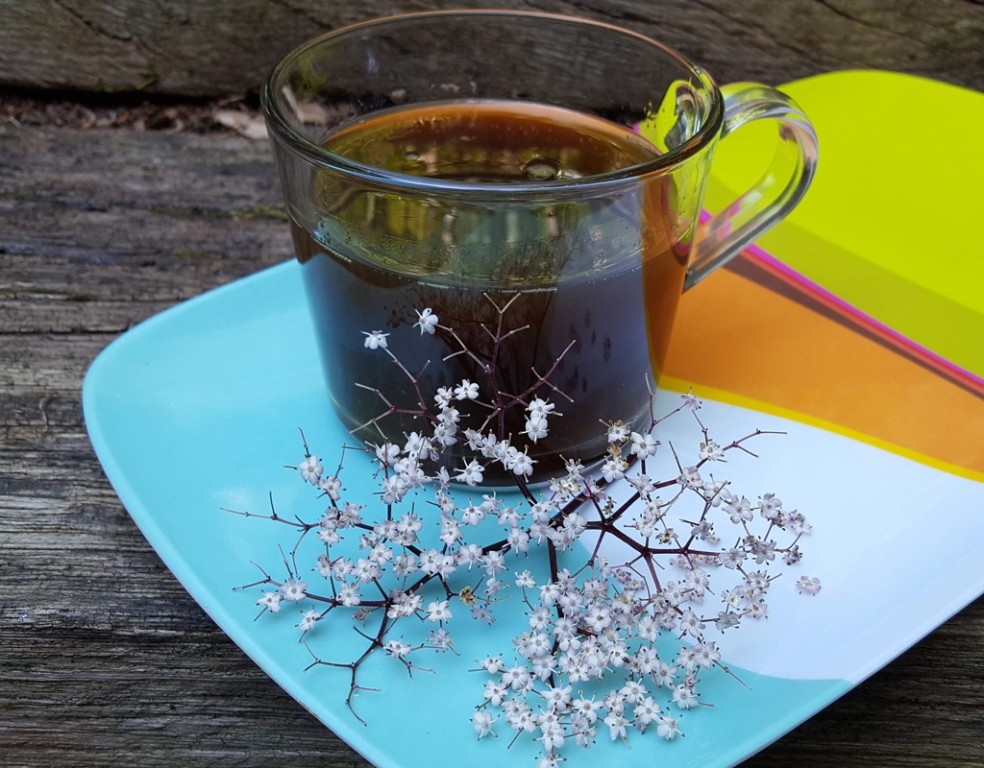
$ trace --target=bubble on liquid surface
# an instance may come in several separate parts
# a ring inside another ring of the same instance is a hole
[[[524,170],[527,177],[532,181],[549,181],[557,178],[560,174],[560,168],[559,163],[551,159],[537,158],[530,161],[525,165]]]

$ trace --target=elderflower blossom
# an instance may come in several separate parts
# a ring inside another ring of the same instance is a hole
[[[307,583],[301,580],[291,577],[286,580],[280,587],[280,593],[283,598],[289,601],[296,602],[303,600],[306,596]]]
[[[256,604],[260,605],[266,610],[268,610],[272,613],[278,613],[281,608],[282,595],[276,592],[264,592],[260,598],[256,600]]]
[[[313,485],[318,485],[323,471],[323,467],[319,459],[313,456],[307,456],[298,466],[297,468],[301,476],[304,481]]]
[[[637,432],[631,432],[629,437],[631,442],[630,449],[631,454],[643,459],[655,455],[660,442],[650,433],[641,434]]]
[[[607,439],[610,444],[619,444],[625,441],[630,436],[631,432],[629,426],[620,420],[616,420],[608,425]]]
[[[477,621],[466,641],[480,643],[488,636],[480,628],[498,620],[500,604],[518,607],[525,615],[513,629],[511,645],[478,651],[476,700],[470,723],[478,740],[507,729],[536,742],[542,767],[557,768],[567,750],[589,747],[598,741],[629,742],[634,731],[670,741],[683,733],[671,712],[697,711],[702,705],[701,680],[722,666],[721,653],[712,635],[769,616],[769,591],[779,566],[797,566],[803,557],[800,540],[813,530],[803,513],[787,510],[773,492],[744,495],[710,472],[748,437],[724,446],[711,439],[696,413],[702,405],[691,391],[668,416],[692,419],[696,426],[693,446],[671,445],[677,476],[657,476],[658,418],[647,428],[617,420],[602,422],[598,432],[609,444],[604,457],[558,456],[546,482],[528,487],[535,466],[546,465],[554,418],[566,418],[546,396],[567,396],[545,378],[526,391],[504,393],[494,373],[479,364],[425,393],[402,363],[420,402],[396,406],[417,419],[410,434],[390,435],[367,447],[374,487],[371,496],[358,496],[341,483],[342,460],[332,476],[308,449],[296,470],[321,501],[311,523],[297,515],[268,517],[290,527],[296,538],[281,549],[286,579],[267,574],[258,582],[260,614],[278,614],[285,603],[295,603],[302,614],[296,625],[318,664],[349,667],[352,693],[362,686],[362,661],[378,649],[411,672],[420,653],[457,653],[464,647],[456,627]],[[365,653],[353,660],[320,658],[316,626],[344,616],[366,642]],[[480,361],[430,307],[416,311],[419,333],[462,345],[448,356]],[[520,493],[511,497],[475,491],[493,470],[514,476]],[[627,559],[611,562],[588,545],[598,534],[628,546]],[[366,350],[387,349],[387,332],[363,332]],[[810,596],[820,592],[820,579],[799,575],[795,590]],[[307,571],[297,563],[308,550],[307,535],[316,552]]]
[[[548,435],[548,423],[546,417],[540,414],[536,414],[531,416],[527,419],[523,433],[534,443],[544,438]]]
[[[333,501],[338,501],[341,497],[341,490],[342,486],[341,482],[337,476],[323,477],[317,481],[317,487]]]
[[[796,583],[796,590],[802,594],[817,595],[821,589],[821,583],[819,579],[815,577],[800,576]]]
[[[443,600],[441,601],[435,601],[430,603],[427,608],[427,620],[433,622],[441,622],[451,620],[452,614],[449,608],[449,600]]]
[[[366,337],[364,341],[365,348],[373,350],[378,349],[386,349],[388,345],[386,338],[390,335],[377,330],[370,332],[363,332]]]
[[[472,382],[468,379],[463,379],[459,384],[454,387],[453,392],[455,399],[460,401],[465,400],[475,400],[479,394],[479,387],[477,383]]]
[[[383,647],[388,654],[403,661],[413,649],[408,644],[395,640],[385,642]]]
[[[529,456],[525,449],[523,452],[513,451],[504,463],[505,467],[517,476],[527,476],[531,474],[536,461]]]
[[[456,480],[470,486],[474,486],[478,485],[482,482],[484,474],[484,468],[476,461],[472,460],[462,467],[456,474]]]
[[[475,712],[472,717],[472,723],[479,739],[480,739],[491,733],[494,722],[492,717],[488,712],[479,710]]]
[[[434,335],[436,326],[439,322],[438,316],[432,312],[431,308],[426,308],[422,310],[417,310],[418,319],[414,326],[419,328],[421,335],[427,334]]]
[[[320,614],[317,610],[311,609],[305,612],[298,626],[302,633],[305,633],[311,630],[321,618]]]

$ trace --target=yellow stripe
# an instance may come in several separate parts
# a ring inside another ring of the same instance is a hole
[[[675,377],[664,375],[660,379],[660,388],[682,393],[692,390],[697,396],[765,413],[826,430],[872,446],[945,472],[979,482],[984,482],[984,473],[944,461],[847,427],[783,407],[774,405],[749,397],[735,394],[709,386],[697,385]]]

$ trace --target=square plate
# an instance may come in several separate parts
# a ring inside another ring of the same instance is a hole
[[[425,753],[430,767],[535,765],[536,745],[520,738],[509,748],[509,735],[477,741],[469,720],[485,679],[468,671],[488,652],[507,651],[518,626],[506,615],[489,628],[461,620],[454,623],[457,654],[428,658],[434,673],[416,672],[410,680],[403,666],[378,654],[366,664],[360,683],[379,691],[360,691],[355,704],[364,726],[347,710],[348,672],[320,666],[305,672],[313,656],[297,639],[300,614],[289,610],[255,621],[257,592],[232,589],[259,577],[253,562],[276,569],[294,536],[272,523],[228,514],[223,507],[266,514],[272,496],[280,514],[317,519],[323,506],[285,465],[294,467],[303,456],[298,427],[329,469],[347,435],[328,406],[297,265],[290,262],[203,295],[148,320],[113,342],[93,363],[84,382],[83,405],[90,438],[107,475],[133,519],[173,573],[219,626],[293,697],[376,766],[414,766]],[[568,749],[569,766],[629,766],[664,760],[676,766],[731,766],[761,749],[880,668],[984,591],[984,486],[977,471],[929,461],[801,420],[789,409],[760,408],[750,398],[731,398],[719,388],[702,391],[698,380],[697,393],[706,399],[702,417],[714,434],[730,439],[758,428],[788,432],[758,446],[761,459],[741,456],[729,461],[729,472],[754,492],[774,491],[807,515],[816,530],[805,547],[804,572],[821,577],[825,588],[815,599],[793,594],[798,567],[787,569],[770,602],[770,619],[721,638],[724,659],[745,685],[716,670],[702,680],[702,699],[712,705],[683,715],[684,738],[667,743],[651,732],[630,737],[629,745],[610,743],[603,729],[594,749]],[[320,656],[343,659],[361,645],[349,622],[334,616],[311,632],[310,644]],[[372,493],[367,481],[361,488],[357,463],[346,458],[347,494]],[[692,440],[692,428],[671,426],[664,440]],[[665,390],[659,405],[672,408],[679,395]]]

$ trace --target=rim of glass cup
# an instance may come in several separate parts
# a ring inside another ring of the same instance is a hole
[[[395,14],[344,26],[306,41],[284,56],[269,75],[261,90],[261,108],[268,127],[294,151],[314,164],[373,183],[412,190],[466,195],[522,197],[547,192],[553,195],[624,182],[671,168],[704,149],[719,133],[724,117],[723,97],[716,82],[707,72],[674,49],[648,36],[608,23],[580,17],[545,12],[497,9],[427,11]],[[647,161],[612,171],[570,179],[559,179],[540,182],[508,183],[470,182],[405,174],[354,161],[331,151],[305,137],[293,128],[277,107],[274,95],[277,85],[292,64],[309,51],[343,36],[373,27],[424,19],[482,16],[536,18],[602,29],[641,41],[683,67],[709,91],[712,105],[708,118],[688,140],[671,151]]]

